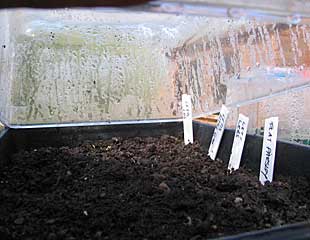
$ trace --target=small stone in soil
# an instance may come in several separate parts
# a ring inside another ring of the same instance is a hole
[[[52,240],[57,239],[57,235],[54,233],[50,233],[47,238],[48,240]]]
[[[187,221],[186,225],[191,226],[192,224],[192,220],[190,216],[187,216]]]
[[[214,230],[217,230],[217,225],[213,225],[210,227]]]
[[[276,226],[280,226],[284,224],[286,222],[280,219],[277,220],[276,221]]]
[[[103,192],[99,195],[101,197],[99,198],[103,198],[107,195],[105,194],[107,193]]]
[[[193,237],[189,239],[191,240],[197,240],[201,238],[201,235],[196,235]]]
[[[119,141],[119,139],[115,137],[112,138],[112,139],[114,143],[118,143]]]
[[[63,236],[69,231],[67,229],[63,229],[59,231],[58,230],[58,235]]]
[[[164,182],[163,182],[159,184],[159,189],[165,192],[169,193],[171,190],[169,186]]]
[[[243,202],[243,199],[240,197],[236,197],[234,201],[235,204],[239,204]]]
[[[271,226],[272,225],[268,223],[266,224],[265,225],[266,228],[270,228]]]
[[[14,221],[15,224],[20,225],[24,223],[24,218],[22,217],[18,218]]]
[[[101,231],[97,231],[95,235],[96,238],[101,238],[103,232]]]
[[[46,220],[47,225],[48,224],[52,224],[55,223],[56,220],[54,219],[48,219],[50,220]]]

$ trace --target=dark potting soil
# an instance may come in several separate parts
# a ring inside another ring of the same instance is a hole
[[[0,171],[0,229],[1,239],[157,239],[203,239],[238,233],[307,220],[310,215],[310,185],[306,179],[288,179],[261,186],[256,175],[245,169],[241,169],[231,174],[227,173],[227,165],[220,161],[211,161],[198,144],[184,146],[182,139],[166,136],[159,138],[135,138],[125,140],[114,138],[109,141],[101,141],[86,143],[76,147],[42,148],[19,152],[13,156],[13,160]]]

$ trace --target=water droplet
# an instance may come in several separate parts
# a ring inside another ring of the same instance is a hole
[[[289,23],[293,24],[297,24],[300,23],[301,19],[302,19],[300,15],[298,14],[294,14],[296,15],[289,16],[288,19]]]

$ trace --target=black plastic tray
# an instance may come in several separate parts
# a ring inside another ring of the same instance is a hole
[[[183,132],[181,122],[170,122],[166,123],[151,123],[101,126],[70,127],[50,128],[20,129],[5,129],[0,134],[0,164],[6,164],[10,159],[12,154],[23,149],[35,148],[47,146],[52,146],[75,145],[87,140],[109,139],[113,137],[157,136],[165,134],[176,136],[182,136]],[[290,142],[278,141],[277,147],[274,178],[276,179],[278,175],[287,176],[310,176],[310,147],[304,145],[296,144]],[[229,237],[219,238],[222,240],[231,240],[235,239],[250,240],[262,239],[265,240],[282,240],[286,239],[295,240],[301,240],[310,239],[310,222],[303,222],[264,230],[251,232]],[[241,162],[242,164],[258,173],[259,171],[262,145],[262,137],[254,135],[247,135]],[[208,149],[214,129],[214,127],[210,125],[197,122],[194,122],[194,138],[199,141],[203,148]],[[234,134],[234,130],[230,129],[226,129],[224,134],[217,157],[228,163],[230,155]]]

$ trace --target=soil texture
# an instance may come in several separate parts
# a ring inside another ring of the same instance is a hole
[[[219,160],[213,161],[209,159],[198,143],[185,146],[182,139],[169,136],[163,136],[159,138],[136,138],[126,139],[114,138],[108,141],[86,142],[78,146],[51,147],[21,151],[14,155],[11,162],[0,170],[0,239],[64,239],[68,240],[81,239],[189,239],[194,240],[218,237],[308,220],[310,215],[310,188],[308,179],[302,178],[286,179],[284,178],[263,186],[259,183],[257,174],[242,168],[229,175],[226,164]]]

